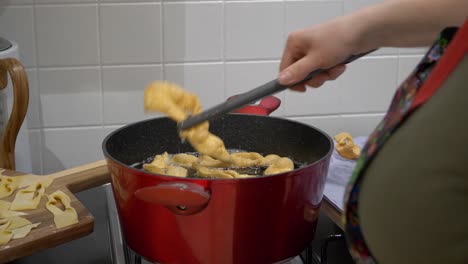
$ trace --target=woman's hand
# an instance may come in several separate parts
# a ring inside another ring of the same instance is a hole
[[[352,31],[352,27],[346,25],[346,18],[339,18],[329,22],[290,33],[286,45],[281,61],[280,68],[279,82],[284,85],[292,84],[301,80],[308,74],[313,71],[319,69],[331,69],[318,75],[307,82],[307,86],[318,87],[328,80],[334,80],[340,76],[345,70],[345,65],[337,65],[356,51],[358,34]],[[305,91],[305,84],[296,86],[291,89],[299,91]]]

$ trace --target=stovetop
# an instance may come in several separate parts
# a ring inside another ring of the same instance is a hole
[[[106,191],[107,203],[107,210],[109,222],[109,236],[112,254],[112,259],[114,264],[149,264],[151,263],[140,256],[134,252],[126,245],[125,240],[122,234],[116,206],[114,198],[110,184],[104,187]],[[299,255],[293,259],[280,263],[283,264],[306,264]]]

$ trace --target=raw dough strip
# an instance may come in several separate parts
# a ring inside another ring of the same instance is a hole
[[[0,245],[6,245],[10,240],[15,239],[24,238],[30,233],[31,229],[35,228],[41,224],[39,223],[32,224],[29,220],[18,216],[4,219],[0,219]]]
[[[57,228],[61,228],[69,226],[78,223],[78,216],[76,211],[71,205],[71,201],[68,195],[61,191],[56,191],[48,196],[48,201],[46,204],[47,209],[54,214],[54,222]],[[59,203],[63,204],[64,210],[60,209],[57,205]]]
[[[0,199],[3,198],[10,196],[18,187],[19,186],[19,182],[17,178],[3,175],[1,175],[0,178]]]
[[[27,210],[36,209],[45,191],[45,185],[41,182],[37,182],[36,184],[28,186],[27,188],[18,191],[12,203],[11,202],[10,210]]]

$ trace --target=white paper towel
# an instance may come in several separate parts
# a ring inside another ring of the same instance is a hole
[[[32,173],[31,153],[27,124],[27,120],[26,117],[19,132],[16,142],[15,152],[16,170],[21,172]],[[1,91],[2,95],[1,96],[6,96],[7,100],[7,115],[10,116],[13,104],[13,91],[12,86],[11,79],[9,78],[7,87]],[[8,49],[0,52],[0,59],[9,58],[15,58],[20,60],[19,54],[19,49],[17,44],[13,41],[9,40],[13,45]]]

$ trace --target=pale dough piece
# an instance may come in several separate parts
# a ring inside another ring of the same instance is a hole
[[[68,195],[67,195],[61,191],[56,191],[48,196],[48,201],[46,204],[47,209],[54,214],[54,222],[57,228],[61,228],[69,226],[78,223],[78,216],[76,211],[71,205],[71,201]],[[60,203],[66,208],[63,210],[56,205]]]
[[[191,168],[193,163],[196,162],[197,162],[198,157],[188,154],[183,153],[179,154],[172,155],[171,162],[181,166]]]
[[[11,202],[10,210],[27,210],[36,209],[45,191],[45,186],[40,182],[37,183],[26,188],[18,191],[12,203]]]
[[[6,209],[4,210],[0,210],[0,218],[7,218],[15,216],[27,215],[27,214],[23,212],[13,211]]]
[[[1,200],[0,201],[0,211],[4,210],[8,210],[10,207],[10,205],[11,203],[7,201]]]
[[[335,147],[338,153],[343,157],[347,159],[357,159],[359,156],[361,151],[359,147],[354,143],[353,139],[349,133],[343,132],[334,137],[335,141],[337,142],[336,147]]]
[[[12,231],[8,230],[4,230],[0,231],[0,246],[7,244],[11,239],[13,235]]]
[[[16,177],[12,177],[3,175],[1,176],[0,177],[0,199],[3,198],[10,196],[18,187],[19,185],[19,181]]]
[[[34,228],[38,227],[41,224],[39,223],[34,223],[36,224],[31,224],[18,228],[9,230],[12,232],[12,238],[10,239],[17,239],[26,237],[31,231]]]
[[[10,223],[7,229],[10,230],[18,228],[32,224],[28,219],[22,217],[16,216],[6,219],[10,222]]]
[[[49,187],[52,182],[53,182],[53,178],[51,175],[47,176],[28,175],[24,175],[22,176],[17,176],[14,178],[18,178],[19,182],[19,184],[18,188],[22,188],[27,187],[34,184],[38,183],[42,183],[43,184],[45,188]]]
[[[10,220],[6,219],[0,219],[0,231],[2,230],[6,230],[10,224]]]
[[[264,175],[268,175],[281,173],[293,170],[294,168],[294,164],[291,159],[287,158],[281,158],[276,160],[264,171]]]

